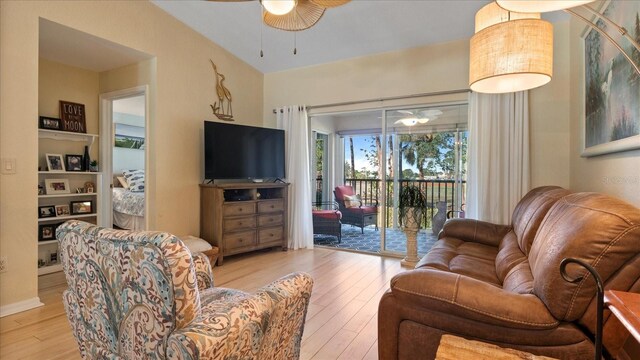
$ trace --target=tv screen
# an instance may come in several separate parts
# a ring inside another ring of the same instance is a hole
[[[204,130],[205,179],[254,179],[285,178],[285,143],[283,130],[227,124],[225,123],[204,121]]]

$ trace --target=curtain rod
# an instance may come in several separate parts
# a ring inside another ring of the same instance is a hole
[[[433,96],[445,95],[469,92],[472,90],[468,89],[459,89],[457,90],[452,90],[435,92],[414,94],[410,95],[390,97],[372,99],[352,101],[336,103],[325,104],[312,106],[307,106],[307,109],[315,109],[328,107],[341,106],[360,104],[375,102],[388,101],[406,99],[416,98],[420,97]],[[277,109],[273,109],[273,113],[276,114],[277,113]]]

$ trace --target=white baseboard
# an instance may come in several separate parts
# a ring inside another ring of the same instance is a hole
[[[28,310],[39,307],[45,304],[41,303],[39,297],[35,297],[33,298],[2,306],[0,306],[0,317],[3,317]]]

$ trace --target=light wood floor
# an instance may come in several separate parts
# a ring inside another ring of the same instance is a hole
[[[223,266],[214,268],[216,286],[235,288],[251,292],[280,277],[294,271],[305,271],[312,275],[315,281],[303,338],[301,359],[377,359],[377,310],[379,299],[389,286],[389,280],[402,270],[398,259],[317,248],[313,250],[303,250],[283,252],[276,250],[226,258]],[[46,306],[0,319],[0,359],[80,359],[79,354],[64,312],[61,295],[66,286],[59,275],[41,286],[39,297]]]

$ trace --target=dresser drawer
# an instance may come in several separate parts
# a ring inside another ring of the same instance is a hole
[[[260,215],[258,218],[258,225],[261,227],[266,226],[279,225],[283,223],[283,215],[281,214],[275,214],[271,215]]]
[[[256,227],[256,216],[249,216],[247,217],[229,218],[224,220],[224,232],[230,232],[240,230],[244,230],[254,228]]]
[[[254,246],[256,243],[256,236],[255,231],[248,231],[244,232],[230,234],[225,234],[223,238],[225,246],[225,250],[229,250],[239,248],[250,246]]]
[[[251,203],[226,204],[223,207],[223,212],[224,216],[246,215],[255,214],[255,203]]]
[[[258,240],[260,244],[274,242],[283,240],[283,227],[274,227],[270,228],[262,229],[258,231]]]
[[[258,212],[261,213],[265,213],[282,211],[284,208],[284,204],[283,200],[271,200],[267,201],[262,201],[258,203]]]

